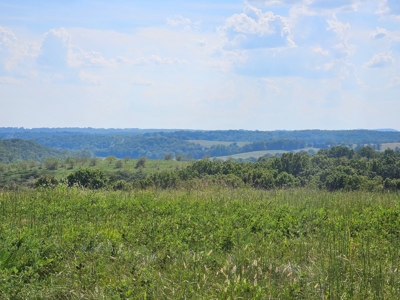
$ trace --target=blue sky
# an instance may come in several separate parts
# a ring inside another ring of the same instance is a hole
[[[400,5],[398,0],[305,0],[159,1],[75,1],[2,0],[0,6],[0,126],[33,127],[171,128],[194,129],[313,129],[400,128]]]

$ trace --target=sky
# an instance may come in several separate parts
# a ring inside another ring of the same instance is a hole
[[[211,130],[224,129],[270,130],[390,128],[400,129],[400,2],[396,0],[179,0],[133,0],[95,1],[85,0],[53,1],[25,0],[0,0],[0,127],[71,127],[201,129]]]

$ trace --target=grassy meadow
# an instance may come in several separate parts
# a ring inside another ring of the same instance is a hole
[[[214,186],[173,190],[135,190],[128,192],[94,191],[60,186],[54,189],[16,191],[0,191],[0,299],[400,299],[400,197],[399,193],[329,192],[303,189],[263,191],[249,188],[231,189]]]
[[[195,144],[199,144],[201,146],[206,148],[210,148],[213,146],[221,145],[228,146],[232,144],[236,143],[238,147],[242,147],[248,144],[250,144],[250,142],[236,141],[237,142],[223,141],[205,140],[187,140],[187,141]]]
[[[49,159],[43,162],[27,161],[21,161],[17,163],[3,164],[0,163],[0,189],[5,187],[10,189],[20,189],[33,187],[37,178],[43,175],[51,175],[58,179],[66,178],[70,174],[82,168],[89,168],[98,169],[115,178],[129,180],[137,179],[156,172],[177,170],[186,166],[191,163],[187,161],[165,160],[146,160],[145,167],[136,167],[138,159],[123,159],[119,160],[114,157],[102,158],[70,158],[65,160]]]
[[[220,159],[225,160],[232,158],[233,159],[246,159],[253,158],[257,159],[266,155],[270,155],[273,156],[277,154],[280,154],[292,152],[295,153],[303,151],[307,152],[310,150],[314,151],[315,153],[318,152],[319,148],[302,148],[304,149],[292,150],[294,151],[278,150],[270,150],[254,151],[235,154],[228,156],[224,156],[216,157],[216,159]]]

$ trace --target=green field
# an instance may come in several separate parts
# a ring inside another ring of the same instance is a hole
[[[77,158],[64,160],[50,159],[44,162],[36,162],[32,161],[28,162],[21,161],[17,163],[7,164],[0,164],[0,189],[4,187],[11,186],[21,188],[28,187],[32,187],[36,179],[43,175],[51,175],[58,179],[65,178],[71,173],[83,168],[99,169],[117,180],[120,179],[130,181],[143,177],[156,172],[177,170],[186,166],[190,163],[186,161],[164,160],[146,160],[145,167],[139,168],[135,168],[138,160],[133,159],[119,160],[113,157],[103,159],[95,158],[91,159],[85,158]],[[52,167],[52,163],[56,163],[56,167]]]
[[[400,148],[400,143],[383,143],[382,142],[381,147],[382,152],[383,150],[390,149],[395,150],[396,148]]]
[[[228,156],[223,156],[217,157],[215,158],[225,160],[229,158],[238,159],[243,159],[254,158],[259,159],[257,158],[262,157],[268,154],[273,156],[277,154],[289,153],[290,152],[295,152],[295,153],[303,151],[307,152],[307,151],[311,150],[315,151],[315,153],[320,149],[318,148],[302,148],[304,149],[292,150],[294,151],[276,150],[270,150],[256,151],[241,153]]]
[[[212,146],[221,145],[228,146],[234,143],[236,143],[239,147],[243,147],[243,146],[248,144],[251,142],[239,142],[241,141],[236,142],[222,141],[204,140],[187,140],[187,142],[198,144],[203,147],[207,148],[211,148]]]
[[[157,190],[123,192],[93,191],[62,187],[52,190],[40,190],[0,192],[0,299],[399,299],[400,295],[400,226],[400,194],[396,193],[328,192],[302,189],[265,191],[250,189],[224,189],[217,186],[205,189]]]

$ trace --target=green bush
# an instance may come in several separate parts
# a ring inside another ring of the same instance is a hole
[[[44,187],[42,188],[54,187],[58,185],[59,183],[59,182],[54,176],[48,175],[43,175],[35,181],[35,185],[34,183],[35,188]]]
[[[77,171],[67,176],[67,180],[68,184],[70,187],[76,185],[87,188],[92,189],[99,189],[105,187],[107,183],[107,176],[101,170],[95,169],[89,169],[85,168]]]

